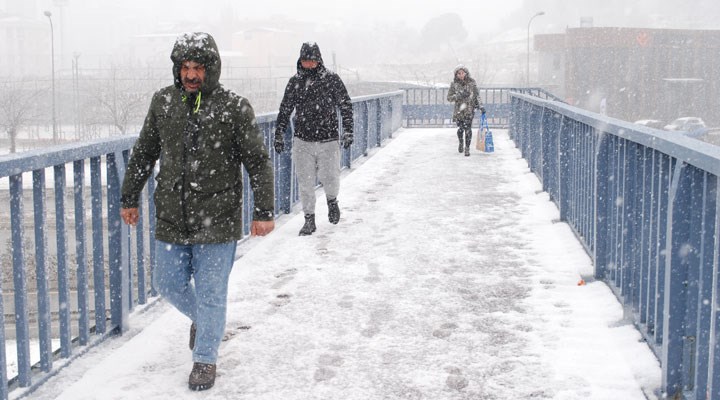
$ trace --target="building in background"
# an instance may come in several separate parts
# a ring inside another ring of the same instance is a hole
[[[50,44],[50,27],[46,17],[37,12],[36,0],[25,0],[23,1],[5,1],[0,9],[0,55],[0,67],[5,75],[14,77],[25,76],[46,76],[50,74],[50,55],[51,51]]]
[[[630,121],[649,119],[668,121],[684,116],[701,117],[712,126],[720,126],[720,30],[692,30],[595,27],[568,28],[564,34],[535,35],[534,48],[539,54],[539,82],[572,104],[598,113],[605,98],[607,115]]]

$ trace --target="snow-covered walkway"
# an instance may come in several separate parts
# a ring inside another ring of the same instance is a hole
[[[338,225],[328,223],[321,189],[318,204],[319,230],[311,237],[297,237],[303,218],[300,213],[283,217],[277,230],[265,238],[252,238],[238,248],[243,255],[232,273],[226,342],[221,345],[216,386],[207,392],[193,393],[186,388],[192,361],[187,345],[189,321],[164,302],[132,315],[130,332],[100,345],[60,372],[29,397],[41,399],[327,399],[340,400],[405,399],[643,399],[661,384],[658,363],[633,327],[623,317],[620,305],[603,282],[593,282],[591,262],[554,207],[504,131],[495,131],[496,154],[458,154],[455,129],[410,129],[398,133],[385,147],[344,176],[339,200],[343,217]],[[582,277],[588,285],[577,285]]]

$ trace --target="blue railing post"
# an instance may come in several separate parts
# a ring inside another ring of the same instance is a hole
[[[38,311],[37,312],[39,339],[40,361],[42,371],[49,372],[52,367],[51,317],[51,304],[49,294],[47,267],[47,252],[46,247],[47,241],[47,237],[45,229],[46,223],[45,169],[33,170],[33,194],[35,233],[35,249],[36,275]]]
[[[609,240],[612,209],[614,201],[611,197],[611,191],[609,186],[610,176],[612,172],[610,160],[610,144],[611,138],[607,135],[603,135],[600,139],[597,144],[595,163],[597,167],[595,171],[595,178],[596,194],[594,198],[596,214],[595,218],[594,251],[595,276],[599,279],[606,279],[607,275],[608,265],[611,260],[609,256]]]
[[[119,333],[124,333],[128,328],[128,317],[129,311],[127,296],[129,285],[127,271],[129,264],[127,247],[127,239],[130,230],[120,219],[120,190],[125,168],[122,155],[117,153],[111,153],[106,156],[107,168],[107,199],[108,205],[107,209],[108,231],[110,299],[111,323]]]
[[[394,112],[394,103],[392,98],[384,100],[388,103],[387,110],[387,112],[390,118],[390,124],[391,128],[388,133],[388,138],[392,138],[393,136],[394,129],[392,127],[393,125],[392,120],[393,122]]]
[[[128,313],[134,309],[135,299],[133,294],[134,286],[134,269],[130,267],[133,255],[132,236],[132,228],[121,222],[121,226],[123,230],[122,236],[125,246],[123,254],[123,259],[122,270],[126,279],[123,283],[127,284],[124,288],[126,295],[125,299]],[[123,158],[118,158],[119,162],[116,164],[119,169],[119,182],[122,183],[125,173],[125,167],[129,162],[129,151],[122,151],[119,155]],[[139,216],[139,220],[136,229],[143,217],[142,211],[142,203],[143,197],[141,191],[139,198],[138,210]],[[136,247],[136,253],[138,257],[142,256],[138,251]],[[118,186],[118,194],[122,187]]]
[[[24,268],[23,229],[23,209],[22,200],[23,196],[22,179],[22,174],[10,175],[10,201],[11,215],[13,276],[15,307],[15,320],[18,376],[20,387],[28,387],[31,383],[30,370],[31,364],[29,346],[29,331],[27,322],[28,318],[26,273]]]
[[[697,294],[694,299],[694,306],[697,310],[694,323],[697,334],[696,347],[692,350],[696,356],[697,373],[689,375],[694,378],[692,382],[698,398],[705,395],[705,391],[708,386],[709,356],[707,349],[714,340],[710,335],[711,329],[712,313],[711,300],[713,296],[713,266],[715,259],[714,247],[718,237],[714,234],[716,230],[717,198],[717,181],[703,172],[701,186],[705,188],[702,198],[696,200],[702,212],[696,214],[701,220],[693,225],[702,227],[696,234],[700,235],[699,241],[700,245],[697,255],[699,267],[697,271]]]
[[[153,277],[156,264],[155,243],[155,222],[156,214],[154,202],[155,184],[155,179],[149,179],[147,184],[148,204],[148,214],[149,226],[148,230],[149,254],[149,260],[150,276]],[[154,280],[151,278],[150,285],[150,290],[149,292],[150,296],[157,296],[158,294],[156,289]]]
[[[72,344],[70,320],[70,306],[67,255],[67,235],[65,221],[65,208],[64,201],[66,184],[65,164],[59,164],[54,167],[55,210],[56,214],[56,232],[58,283],[58,291],[59,311],[61,354],[63,358],[69,357],[72,352]]]
[[[666,260],[664,302],[669,306],[664,315],[665,333],[663,337],[663,347],[661,363],[664,367],[662,373],[662,388],[665,395],[671,398],[681,392],[686,378],[684,373],[686,360],[684,356],[686,343],[685,330],[686,316],[685,309],[687,298],[687,291],[686,286],[688,270],[688,253],[690,249],[686,248],[690,234],[690,223],[687,213],[688,208],[691,204],[690,194],[691,178],[687,166],[683,163],[677,163],[674,168],[670,191],[670,200],[668,212],[668,236],[666,242],[666,250],[669,254]]]
[[[76,160],[73,165],[74,173],[74,198],[75,208],[74,212],[75,222],[75,234],[76,238],[75,247],[77,274],[78,323],[79,327],[79,345],[87,345],[89,338],[89,317],[87,263],[86,258],[86,240],[84,207],[84,160]]]
[[[291,167],[292,142],[293,138],[292,131],[292,123],[290,123],[284,133],[283,138],[285,144],[285,148],[283,152],[279,154],[275,154],[276,160],[276,178],[275,191],[278,204],[278,212],[291,213],[292,197],[291,199],[292,174],[293,172]],[[271,148],[269,151],[275,152]]]
[[[657,242],[658,246],[657,270],[656,274],[658,281],[656,287],[656,297],[658,301],[655,314],[654,344],[660,345],[664,343],[665,332],[666,326],[664,317],[666,313],[666,283],[667,275],[666,273],[668,256],[670,249],[667,245],[669,230],[669,212],[671,200],[670,189],[673,171],[675,167],[675,162],[668,157],[661,157],[659,161],[660,172],[658,177],[659,211],[659,221]]]
[[[7,400],[9,395],[8,381],[7,370],[8,361],[7,356],[6,349],[4,344],[6,343],[5,330],[0,328],[0,340],[3,344],[0,348],[0,399]],[[4,306],[2,301],[0,301],[0,324],[5,327]],[[0,299],[2,298],[3,292],[1,282],[0,283]]]
[[[376,139],[375,146],[380,147],[382,143],[383,131],[383,116],[381,104],[379,98],[375,104],[376,116]]]
[[[628,142],[625,147],[625,165],[622,184],[623,185],[622,204],[621,208],[623,221],[622,240],[623,246],[620,260],[622,269],[622,291],[625,298],[625,304],[632,306],[635,302],[637,287],[637,263],[635,258],[640,250],[636,244],[637,236],[637,230],[636,226],[638,217],[636,214],[637,207],[636,200],[638,181],[638,156],[637,152],[638,148],[637,144],[633,142]]]
[[[104,252],[102,199],[101,160],[98,156],[90,158],[91,186],[92,232],[93,254],[94,307],[95,311],[95,334],[103,334],[106,332],[106,316],[105,285],[105,257]]]
[[[136,238],[137,276],[137,297],[138,304],[146,304],[147,300],[146,276],[145,261],[144,256],[145,252],[144,247],[144,231],[145,233],[144,222],[145,214],[143,205],[144,201],[141,200],[139,206],[140,217],[135,230]],[[143,191],[140,198],[142,198],[146,195]],[[132,300],[132,290],[129,295]],[[129,285],[132,289],[132,280]],[[132,309],[133,306],[131,301],[130,308]],[[131,272],[134,269],[130,268]]]
[[[637,312],[639,322],[643,324],[647,324],[648,306],[651,302],[649,296],[650,288],[650,267],[648,262],[651,251],[652,243],[650,240],[650,229],[653,218],[652,209],[652,174],[653,160],[652,155],[653,151],[646,147],[641,148],[641,160],[642,164],[639,169],[640,179],[639,189],[640,193],[639,197],[640,207],[639,213],[641,217],[639,223],[640,234],[639,243],[640,250],[639,259],[639,270],[640,276],[638,292],[639,300]]]
[[[649,335],[653,337],[656,326],[656,311],[659,302],[657,293],[658,281],[658,263],[660,248],[658,237],[660,226],[660,212],[659,208],[660,200],[660,196],[658,191],[660,184],[658,177],[661,175],[661,169],[659,163],[661,156],[659,152],[652,150],[648,161],[650,165],[648,176],[648,181],[649,201],[647,207],[646,215],[649,220],[648,235],[647,243],[648,249],[647,269],[648,273],[647,290],[647,312],[646,320],[642,321],[646,324],[646,329]],[[652,341],[654,346],[656,341]]]
[[[710,298],[710,308],[711,312],[709,336],[710,340],[708,359],[709,366],[708,371],[709,378],[707,384],[706,394],[708,399],[716,399],[720,398],[720,340],[717,339],[720,337],[720,296],[715,295]],[[717,189],[720,184],[720,177],[715,177],[713,185],[715,189],[714,203],[720,206],[720,190]],[[713,277],[720,277],[720,261],[717,257],[713,257],[712,264],[712,273]],[[720,213],[716,212],[714,220],[714,238],[720,238]],[[720,293],[720,280],[715,278],[708,283],[714,293]],[[714,240],[712,244],[712,254],[719,254],[720,250],[720,241]]]

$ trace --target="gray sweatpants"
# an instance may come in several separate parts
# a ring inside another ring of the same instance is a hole
[[[337,198],[339,192],[340,174],[340,149],[338,141],[322,142],[308,142],[295,137],[293,139],[292,160],[294,164],[299,187],[299,194],[304,214],[314,214],[316,201],[315,188],[318,179],[323,186],[326,196],[330,199]]]

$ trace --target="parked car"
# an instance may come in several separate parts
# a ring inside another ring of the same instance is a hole
[[[706,126],[704,122],[701,118],[697,117],[682,117],[676,119],[669,124],[664,126],[664,129],[670,131],[684,131],[694,135],[699,135],[704,133],[707,131]]]
[[[653,119],[642,119],[644,120],[640,120],[633,122],[636,124],[642,125],[647,127],[659,129],[663,129],[664,125],[665,125],[662,121]]]

